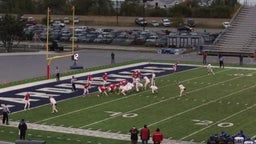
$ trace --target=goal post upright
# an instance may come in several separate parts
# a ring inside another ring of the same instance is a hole
[[[71,53],[68,53],[61,55],[54,56],[50,57],[49,54],[49,37],[50,21],[50,11],[51,11],[49,7],[47,9],[47,25],[46,40],[46,52],[47,68],[47,79],[50,79],[50,72],[51,74],[50,68],[51,62],[52,60],[61,58],[73,56],[74,54],[74,28],[75,24],[74,23],[75,7],[73,5],[72,7],[72,11],[73,23],[72,36],[72,40]]]

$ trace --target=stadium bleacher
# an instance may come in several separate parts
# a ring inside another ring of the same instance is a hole
[[[204,48],[204,52],[205,51],[210,55],[221,55],[225,56],[244,57],[255,57],[256,45],[256,29],[255,25],[256,21],[256,7],[254,6],[246,5],[242,5],[241,7],[231,20],[231,26],[225,29],[219,36],[214,43],[214,46],[212,46],[208,48]]]

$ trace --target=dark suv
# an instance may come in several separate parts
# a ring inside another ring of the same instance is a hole
[[[141,18],[136,18],[135,21],[136,24],[140,26],[147,26],[147,21],[143,18],[139,17]]]

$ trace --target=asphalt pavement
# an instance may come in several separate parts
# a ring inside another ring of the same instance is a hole
[[[115,52],[115,62],[118,63],[125,62],[133,60],[140,60],[142,59],[150,61],[153,60],[165,60],[202,62],[202,56],[197,54],[196,52],[181,55],[163,54],[158,53],[156,48],[126,46],[98,45],[92,46],[80,46],[79,55],[79,59],[77,64],[84,67],[85,69],[95,67],[107,65],[111,64],[111,52]],[[14,53],[0,53],[0,68],[1,66],[0,75],[0,83],[5,83],[23,80],[42,76],[46,76],[47,70],[46,51],[40,51],[38,52]],[[61,73],[71,71],[70,67],[73,63],[70,57],[66,57],[64,58],[56,59],[51,62],[50,66],[52,75],[55,73],[55,67],[58,66]],[[235,64],[239,64],[239,57],[224,57],[224,64],[231,63]],[[218,62],[218,56],[207,56],[207,62],[217,66]],[[255,60],[252,58],[244,58],[244,64],[255,64]],[[51,52],[50,56],[60,54],[55,52]]]

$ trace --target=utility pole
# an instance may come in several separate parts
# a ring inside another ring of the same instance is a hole
[[[145,31],[145,23],[146,25],[145,20],[145,2],[148,0],[143,0],[143,31]]]
[[[115,3],[116,7],[116,23],[118,26],[118,0],[116,0],[116,5]]]

